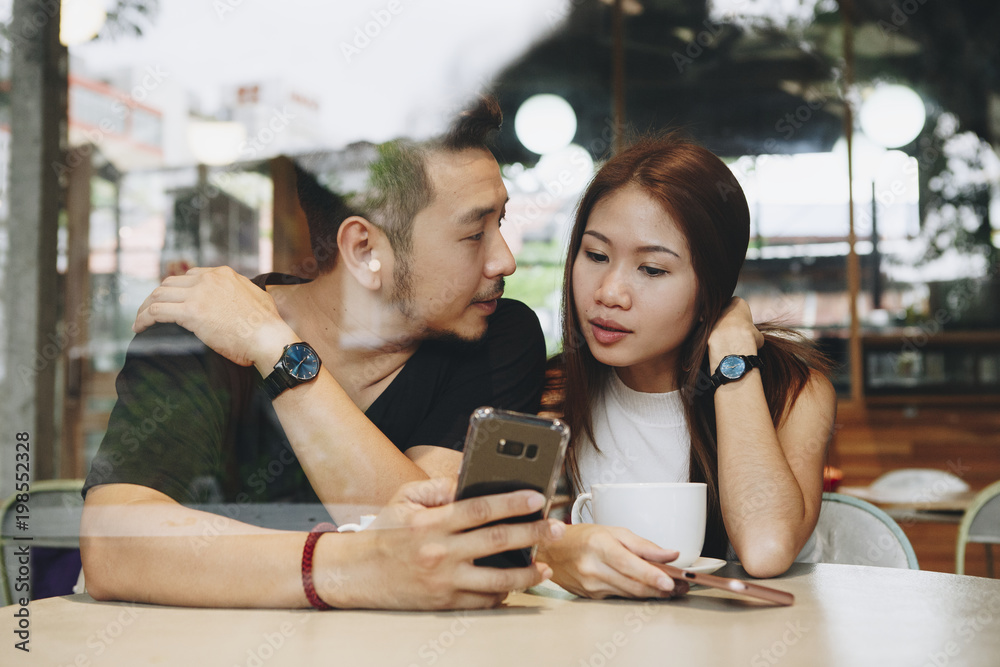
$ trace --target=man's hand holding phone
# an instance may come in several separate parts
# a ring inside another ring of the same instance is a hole
[[[494,522],[538,512],[546,501],[538,492],[524,491],[486,496],[454,502],[455,482],[443,478],[405,484],[365,532],[336,536],[368,544],[358,547],[370,549],[370,558],[355,558],[359,565],[346,566],[336,574],[358,597],[337,606],[368,608],[424,609],[485,608],[499,605],[510,591],[527,589],[551,577],[552,570],[545,563],[533,563],[523,568],[497,569],[477,567],[474,561],[500,551],[529,548],[540,541],[558,539],[565,531],[564,523],[548,520],[510,524]]]
[[[502,519],[503,523],[533,522],[546,517],[562,468],[562,464],[569,438],[569,428],[561,420],[544,418],[528,414],[483,407],[476,410],[470,418],[456,496],[457,501],[523,490],[536,491],[543,495],[544,503],[533,512]],[[498,550],[476,561],[477,565],[494,568],[523,568],[532,564],[537,544],[527,548]]]

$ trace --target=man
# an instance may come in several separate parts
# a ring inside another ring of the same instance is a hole
[[[501,121],[496,101],[483,100],[442,138],[423,144],[396,142],[383,148],[373,169],[369,191],[351,201],[325,196],[300,173],[300,192],[321,274],[311,282],[274,274],[249,281],[227,268],[197,269],[165,279],[140,308],[134,327],[137,335],[118,381],[119,400],[87,483],[81,545],[88,588],[94,596],[199,605],[269,606],[307,602],[303,590],[290,591],[289,553],[304,534],[263,532],[239,521],[248,504],[279,501],[322,502],[338,520],[358,515],[358,506],[382,505],[407,481],[456,475],[468,415],[480,404],[534,412],[543,382],[544,346],[537,319],[523,304],[502,300],[503,280],[516,266],[499,230],[507,197],[497,164],[484,143]],[[376,524],[401,529],[320,539],[315,562],[330,564],[335,547],[337,566],[349,570],[356,558],[370,567],[391,566],[394,577],[404,576],[402,534],[419,540],[410,549],[428,548],[435,557],[420,567],[447,569],[433,598],[394,598],[395,586],[374,599],[351,597],[355,578],[326,591],[342,604],[369,606],[479,605],[496,602],[497,588],[541,577],[544,565],[486,578],[470,563],[490,540],[492,549],[551,531],[543,521],[525,530],[493,526],[473,550],[460,532],[472,527],[470,511],[483,523],[528,507],[524,496],[447,506],[440,486],[418,486],[405,489]],[[206,515],[181,504],[226,503],[228,517]]]

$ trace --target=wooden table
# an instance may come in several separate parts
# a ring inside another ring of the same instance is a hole
[[[10,628],[16,607],[3,608],[1,665],[143,666],[152,665],[272,667],[321,664],[419,666],[559,665],[601,667],[665,664],[690,666],[769,665],[851,666],[878,665],[995,665],[1000,654],[1000,581],[928,572],[830,564],[795,564],[786,575],[769,583],[796,595],[794,607],[772,607],[705,588],[676,601],[598,601],[513,593],[500,609],[474,612],[416,612],[193,609],[95,601],[84,595],[43,600],[30,604],[30,655],[14,650]],[[719,572],[734,577],[743,571],[732,563]]]
[[[933,522],[958,524],[966,510],[972,502],[976,495],[975,491],[951,494],[931,495],[922,498],[902,499],[889,495],[880,494],[877,490],[873,490],[869,487],[853,486],[840,486],[837,492],[864,500],[876,505],[899,522]]]

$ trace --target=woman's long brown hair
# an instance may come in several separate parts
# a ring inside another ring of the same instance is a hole
[[[562,308],[563,352],[555,361],[561,368],[562,412],[571,429],[572,439],[566,460],[573,485],[579,488],[579,448],[584,435],[595,446],[591,403],[603,393],[611,368],[596,361],[585,342],[576,309],[572,280],[573,269],[591,211],[597,203],[625,186],[637,185],[676,222],[686,237],[698,283],[695,308],[703,316],[694,323],[681,348],[676,371],[682,394],[691,441],[690,480],[708,484],[708,523],[704,554],[723,558],[728,545],[719,496],[716,427],[713,392],[708,365],[708,337],[734,293],[749,243],[749,209],[743,192],[731,170],[710,151],[673,133],[664,136],[643,138],[605,164],[591,182],[580,203],[571,234],[563,282]],[[766,343],[758,352],[763,362],[762,379],[771,418],[776,426],[809,379],[811,368],[826,373],[829,363],[802,335],[771,325],[758,325],[765,334]]]

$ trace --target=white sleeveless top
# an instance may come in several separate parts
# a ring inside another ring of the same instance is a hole
[[[623,383],[616,372],[612,372],[602,397],[596,400],[592,406],[594,435],[600,448],[599,454],[585,436],[578,443],[578,462],[582,485],[580,492],[589,491],[592,484],[598,483],[689,482],[690,438],[680,391],[661,393],[643,393],[632,390]],[[582,518],[586,521],[592,521],[589,503],[583,507]]]

